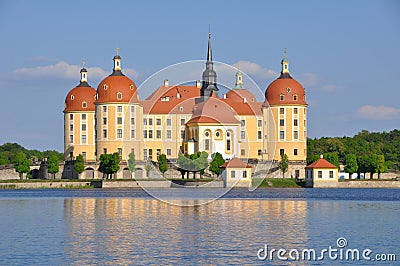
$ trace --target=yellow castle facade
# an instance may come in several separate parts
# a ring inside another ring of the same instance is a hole
[[[211,43],[209,36],[206,66],[201,81],[194,81],[192,85],[170,85],[167,80],[148,97],[140,101],[135,82],[122,73],[121,58],[118,53],[113,57],[114,64],[112,73],[101,81],[96,90],[88,84],[88,70],[82,66],[80,83],[68,93],[65,100],[64,119],[64,150],[66,160],[82,154],[86,162],[98,162],[101,154],[119,152],[122,161],[126,161],[130,153],[134,153],[136,160],[157,160],[158,155],[165,154],[168,159],[176,159],[180,153],[194,153],[198,151],[205,151],[210,154],[218,152],[226,159],[238,158],[243,159],[279,161],[281,154],[287,154],[290,161],[306,161],[307,104],[305,97],[305,90],[300,83],[291,77],[286,52],[281,63],[282,67],[280,76],[266,88],[264,101],[257,101],[255,97],[245,86],[242,73],[238,71],[232,79],[236,85],[220,98],[216,72],[213,66]]]

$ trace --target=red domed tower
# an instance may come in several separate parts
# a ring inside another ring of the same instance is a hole
[[[87,70],[83,65],[80,73],[81,75],[80,84],[71,90],[67,95],[65,100],[64,119],[64,149],[65,159],[71,159],[80,154],[83,156],[86,161],[95,161],[95,103],[96,91],[87,83]]]
[[[265,92],[265,101],[263,109],[264,117],[265,121],[268,121],[268,147],[270,160],[280,160],[281,154],[286,154],[290,161],[305,161],[307,156],[306,145],[306,133],[307,123],[306,118],[307,106],[305,90],[302,85],[291,76],[289,70],[289,62],[286,57],[286,49],[281,63],[282,67],[281,71],[281,75],[268,86]]]
[[[118,152],[123,160],[126,160],[129,153],[133,150],[139,151],[139,143],[138,141],[141,127],[140,123],[135,123],[135,118],[143,112],[139,102],[136,84],[129,78],[122,73],[121,68],[121,58],[118,54],[118,47],[117,52],[113,59],[114,63],[113,72],[98,85],[95,106],[96,106],[97,132],[96,151],[98,160],[101,154],[112,153]],[[123,149],[129,149],[124,152]]]

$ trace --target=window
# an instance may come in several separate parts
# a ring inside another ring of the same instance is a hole
[[[156,133],[156,138],[159,139],[161,138],[161,130],[157,130]]]
[[[82,108],[87,108],[87,104],[84,100],[82,103]]]
[[[143,125],[147,125],[147,119],[145,117],[143,120]]]
[[[285,153],[284,149],[280,149],[280,155],[284,155]]]
[[[171,156],[171,149],[168,149],[166,150],[167,156]]]
[[[304,127],[306,127],[306,120],[303,121]]]
[[[298,98],[297,94],[294,94],[293,97],[293,101],[297,101],[298,99]]]
[[[245,149],[241,149],[241,156],[245,156]]]
[[[104,91],[105,90],[109,89],[108,88],[108,87],[105,83],[103,86]]]
[[[70,114],[70,120],[73,120],[73,114]]]
[[[298,154],[298,149],[294,149],[294,153],[293,151],[294,156],[297,156]]]
[[[304,139],[306,139],[306,135],[307,135],[305,130],[304,133]]]
[[[82,124],[82,131],[86,131],[86,124]]]
[[[148,156],[150,160],[152,159],[153,151],[154,150],[150,149],[148,151]]]
[[[162,119],[158,118],[156,120],[156,125],[159,125],[157,126],[161,125],[161,120]]]
[[[287,93],[290,93],[291,91],[290,87],[289,89],[288,87],[286,90]],[[287,65],[285,65],[285,68],[287,68]]]
[[[181,130],[181,139],[184,140],[185,138],[185,130]]]
[[[122,125],[122,117],[117,117],[117,123],[118,125]]]
[[[231,172],[231,178],[235,178],[235,171],[233,169]]]
[[[167,130],[167,133],[166,131],[167,134],[166,133],[167,136],[166,135],[167,139],[171,139],[172,138],[172,134],[171,130]]]
[[[129,86],[132,91],[134,88],[133,84],[132,84]]]
[[[318,178],[322,178],[322,171],[318,171]]]
[[[245,120],[241,120],[241,126],[245,126]]]
[[[117,129],[117,138],[122,138],[122,129]]]
[[[103,125],[107,125],[107,118],[104,117],[103,120]]]
[[[69,138],[69,143],[73,143],[73,135],[70,135]]]
[[[280,101],[284,101],[284,95],[282,94],[280,94]]]
[[[329,178],[333,178],[334,176],[333,175],[333,171],[329,171]]]
[[[132,117],[131,120],[131,125],[134,125],[135,123],[135,118]]]
[[[134,139],[135,137],[135,130],[132,129],[131,132],[131,138]]]
[[[227,138],[226,143],[226,147],[227,151],[230,151],[231,149],[231,142],[230,138]]]
[[[161,149],[157,149],[156,152],[156,153],[158,157],[161,153]]]
[[[243,170],[243,175],[242,176],[243,178],[247,178],[247,171],[245,170]]]
[[[142,131],[144,132],[144,138],[146,139],[148,135],[147,132],[147,130]]]
[[[262,155],[262,151],[263,150],[259,149],[257,151],[258,156],[261,156]]]
[[[122,148],[118,148],[118,152],[119,156],[122,156]]]
[[[103,138],[107,138],[107,131],[105,128],[103,131]]]
[[[103,112],[107,112],[107,106],[103,106]]]
[[[103,148],[103,154],[107,154],[107,148]]]
[[[280,131],[280,139],[284,139],[285,137],[285,132],[284,131]]]
[[[295,178],[299,178],[300,174],[300,170],[295,170]]]
[[[117,106],[117,112],[122,112],[122,106]]]
[[[181,119],[180,122],[181,125],[184,125],[185,123],[185,119]]]
[[[206,132],[205,135],[207,137],[209,137],[210,134],[208,133],[210,132]]]
[[[246,137],[245,131],[242,130],[241,133],[241,137],[240,135],[241,139],[245,139]]]
[[[220,138],[220,132],[218,131],[214,134],[216,134],[216,138]]]
[[[304,114],[306,114],[306,108],[304,108],[303,111]]]
[[[280,114],[284,114],[284,108],[280,108]]]
[[[86,114],[82,114],[82,120],[86,120]]]
[[[298,119],[294,119],[294,126],[298,126]]]
[[[87,141],[86,135],[82,135],[81,138],[82,136],[82,143],[86,143]]]
[[[258,120],[258,127],[262,127],[262,120]]]
[[[171,120],[169,117],[166,121],[167,126],[171,126]]]
[[[258,131],[258,138],[259,140],[262,139],[262,131]]]
[[[73,124],[71,124],[70,127],[70,131],[73,131]]]
[[[284,119],[280,119],[280,126],[284,126]]]
[[[74,95],[71,95],[70,99],[71,97],[71,100],[74,100]]]
[[[298,138],[298,131],[294,131],[293,133],[294,133],[293,137],[295,137],[293,138],[297,140]]]
[[[85,162],[86,160],[86,152],[82,152],[82,156],[84,160]]]
[[[133,106],[130,107],[131,113],[134,113],[135,111],[135,107]]]
[[[294,108],[294,114],[298,114],[298,108]]]
[[[180,112],[183,112],[183,107],[181,107],[183,106],[179,107]]]
[[[120,100],[122,99],[122,93],[118,92],[117,95],[117,99]]]
[[[148,119],[148,124],[151,125],[153,125],[153,119],[151,118]]]
[[[205,139],[205,150],[209,151],[210,149],[210,140],[209,139]]]
[[[148,159],[147,150],[148,149],[144,149],[144,160],[147,160]]]

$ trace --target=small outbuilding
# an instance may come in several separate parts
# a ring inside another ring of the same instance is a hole
[[[322,154],[319,159],[309,165],[305,167],[306,173],[306,187],[336,187],[338,180],[338,168],[323,158]]]
[[[244,162],[237,158],[233,158],[220,166],[222,173],[221,175],[223,179],[224,187],[250,187],[252,182],[252,166],[248,164],[244,163]]]

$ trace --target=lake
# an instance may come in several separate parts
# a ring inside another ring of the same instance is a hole
[[[217,200],[207,200],[219,189],[204,189],[200,192],[195,189],[159,189],[152,192],[163,195],[163,201],[154,198],[142,189],[43,189],[39,190],[0,190],[1,235],[0,242],[0,265],[335,265],[343,264],[347,254],[350,259],[345,263],[357,265],[376,265],[379,259],[390,260],[380,263],[386,265],[398,265],[400,258],[400,189],[260,189],[250,192],[246,189],[234,189]],[[277,251],[270,256],[271,249],[287,251],[278,257]],[[338,250],[330,254],[322,250],[330,248]],[[360,258],[350,256],[356,248]],[[208,203],[195,206],[185,206],[202,203],[205,198]],[[310,249],[314,250],[316,254],[313,260],[313,254]]]

